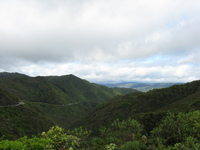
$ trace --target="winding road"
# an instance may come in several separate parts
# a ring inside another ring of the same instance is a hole
[[[0,107],[14,107],[26,104],[23,102],[19,102],[18,104],[12,105],[1,105]]]
[[[23,102],[19,102],[18,104],[12,105],[1,105],[0,107],[14,107],[26,104]],[[78,102],[74,102],[74,103],[65,104],[61,105],[52,104],[48,103],[44,103],[46,104],[56,106],[68,106],[78,104]]]
[[[45,105],[48,104],[46,105],[58,106],[62,107],[65,106],[69,106],[74,105],[79,103],[77,102],[65,104],[54,104],[41,102],[32,102],[32,103],[45,104]]]

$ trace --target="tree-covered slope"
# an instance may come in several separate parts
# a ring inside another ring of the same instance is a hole
[[[79,103],[81,103],[86,106],[93,107],[94,107],[100,104],[101,103],[111,99],[113,96],[120,95],[128,93],[131,93],[137,91],[133,89],[122,89],[121,87],[121,90],[116,88],[109,88],[105,86],[100,85],[88,82],[88,81],[81,79],[73,75],[66,75],[64,76],[55,76],[45,77],[45,79],[46,79],[58,87],[64,92],[68,95],[75,101]]]
[[[16,73],[0,73],[0,88],[4,89],[8,91],[21,99],[27,100],[31,102],[41,102],[55,104],[66,104],[74,102],[84,102],[90,105],[95,106],[99,104],[108,100],[114,96],[123,94],[128,92],[136,92],[132,89],[125,89],[121,90],[107,87],[100,85],[94,84],[87,81],[79,78],[73,75],[58,76],[40,77],[31,77],[24,75]]]
[[[14,95],[20,98],[20,99],[27,100],[31,102],[42,102],[56,104],[63,104],[68,103],[73,101],[70,97],[57,87],[44,79],[40,77],[34,77],[36,78],[30,77],[20,77],[18,78],[0,78],[0,87],[8,91]]]
[[[129,117],[134,118],[140,120],[143,124],[145,121],[143,120],[146,116],[146,122],[149,119],[157,121],[162,118],[162,117],[166,112],[171,111],[176,113],[179,112],[186,112],[200,109],[200,81],[193,81],[193,82],[180,85],[175,85],[167,88],[159,89],[155,89],[150,91],[146,93],[134,93],[123,96],[116,97],[110,101],[99,106],[91,112],[85,120],[85,124],[92,127],[97,126],[104,124],[109,123],[117,118],[121,119],[125,119]]]
[[[155,128],[151,130],[150,134],[146,134],[144,131],[144,125],[133,119],[129,118],[130,119],[121,120],[117,119],[112,122],[106,126],[96,127],[95,130],[98,130],[97,134],[94,134],[94,129],[90,130],[86,129],[82,127],[76,128],[72,130],[65,130],[57,126],[52,127],[49,131],[40,133],[37,137],[27,138],[26,136],[16,140],[4,140],[0,141],[0,149],[3,150],[13,149],[42,150],[50,149],[63,150],[102,150],[200,150],[199,132],[200,134],[200,111],[193,111],[186,113],[181,113],[176,114],[172,113],[168,113],[160,122],[161,123],[155,125]]]
[[[15,72],[15,73],[1,72],[0,73],[0,78],[16,78],[23,77],[27,77],[27,75],[22,74]]]
[[[109,88],[105,86],[94,84],[87,81],[79,78],[73,75],[58,76],[38,77],[31,77],[23,75],[16,73],[1,73],[0,78],[0,87],[8,91],[20,99],[29,101],[32,105],[37,106],[39,110],[45,113],[48,117],[52,119],[62,127],[69,127],[75,122],[80,119],[84,116],[91,110],[98,105],[109,100],[117,95],[121,95],[128,92],[136,92],[132,89],[119,89]]]
[[[0,138],[3,139],[15,139],[26,135],[27,136],[36,135],[41,132],[45,130],[45,131],[49,129],[50,127],[54,125],[54,124],[51,120],[47,118],[45,114],[40,111],[35,107],[27,102],[19,103],[20,101],[19,99],[5,91],[1,90],[0,93],[0,102],[1,100],[0,107]]]
[[[9,93],[4,90],[0,89],[0,108],[1,106],[10,105],[15,105],[19,103],[19,99],[17,97],[13,97],[15,96],[9,94]]]

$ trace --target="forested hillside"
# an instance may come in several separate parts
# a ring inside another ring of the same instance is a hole
[[[57,126],[51,127],[48,132],[43,132],[36,137],[28,138],[25,136],[21,138],[14,141],[10,140],[4,140],[0,141],[0,149],[4,150],[11,149],[16,149],[18,150],[23,149],[27,150],[32,149],[39,149],[43,150],[48,149],[56,150],[60,149],[65,150],[84,150],[88,149],[95,150],[196,150],[200,149],[199,135],[200,133],[200,111],[193,111],[186,113],[180,113],[176,114],[172,113],[168,113],[151,131],[149,135],[144,131],[142,124],[135,120],[130,118],[122,120],[117,119],[112,122],[106,126],[96,127],[95,130],[98,132],[94,133],[94,129],[89,130],[85,128],[80,127],[72,130],[65,130]]]
[[[0,106],[11,105],[15,105],[19,103],[20,102],[18,98],[16,97],[15,97],[4,90],[2,89],[0,89]]]
[[[104,86],[93,84],[72,75],[59,77],[55,76],[31,78],[33,77],[24,76],[0,79],[1,87],[5,86],[4,90],[0,89],[0,100],[2,107],[0,107],[1,121],[1,132],[0,149],[60,149],[69,150],[78,149],[83,150],[87,149],[96,150],[125,150],[129,149],[148,150],[159,150],[200,149],[199,134],[200,136],[200,81],[195,81],[180,85],[175,85],[167,88],[159,89],[155,89],[145,93],[134,91],[126,95],[122,95],[121,91],[125,93],[132,91],[129,89],[111,89]],[[31,99],[30,102],[22,100],[21,97],[28,95]],[[43,88],[46,95],[37,100],[34,98],[38,98]],[[34,133],[39,133],[39,136],[27,137],[23,135],[37,135]],[[9,90],[20,97],[19,98],[8,92]],[[69,128],[69,123],[73,123],[73,127]],[[12,139],[22,137],[14,141],[7,139]],[[64,126],[65,129],[54,124]],[[38,92],[38,95],[32,96]],[[10,84],[6,85],[5,81]],[[64,98],[68,98],[66,102]],[[53,119],[54,123],[49,119]],[[32,92],[30,94],[25,92]],[[62,93],[61,97],[58,96]],[[25,91],[24,95],[22,91]]]
[[[25,135],[29,136],[36,135],[41,132],[44,131],[48,130],[51,126],[56,125],[48,118],[47,118],[45,114],[40,111],[37,107],[35,107],[27,102],[23,102],[19,99],[11,94],[0,89],[0,139],[14,139],[19,138]]]
[[[79,78],[73,75],[58,76],[40,77],[30,77],[22,74],[16,73],[0,73],[0,88],[10,93],[15,97],[9,98],[6,97],[12,97],[8,95],[0,95],[2,104],[15,104],[19,103],[18,99],[27,101],[29,106],[37,108],[40,111],[44,113],[47,117],[52,119],[55,123],[65,128],[72,126],[76,121],[82,118],[91,110],[98,105],[109,100],[113,97],[117,95],[121,95],[128,92],[134,92],[137,90],[129,89],[119,89],[109,88],[104,86],[91,83],[85,80]],[[4,112],[9,109],[1,108]],[[18,111],[18,107],[12,109],[17,109],[16,112]],[[22,107],[27,106],[23,105]]]
[[[92,127],[99,126],[106,124],[108,124],[114,120],[118,118],[118,119],[122,119],[130,117],[139,120],[144,124],[148,124],[148,123],[152,124],[158,121],[168,112],[172,112],[176,113],[181,112],[187,112],[200,109],[200,81],[193,81],[193,82],[180,85],[175,85],[168,88],[159,89],[155,89],[145,93],[138,92],[130,94],[123,96],[119,96],[114,98],[110,101],[99,106],[91,112],[85,120],[85,124],[86,124]],[[147,125],[147,129],[151,125]]]

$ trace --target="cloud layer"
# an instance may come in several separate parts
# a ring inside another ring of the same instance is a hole
[[[94,82],[101,81],[123,81],[161,81],[165,82],[188,81],[199,79],[200,64],[199,60],[200,38],[200,2],[197,0],[185,1],[187,0],[165,0],[161,1],[157,0],[138,0],[134,1],[130,0],[80,0],[71,1],[69,0],[36,0],[32,1],[20,0],[12,0],[8,1],[0,1],[0,71],[15,71],[35,76],[38,75],[59,75],[71,73]]]

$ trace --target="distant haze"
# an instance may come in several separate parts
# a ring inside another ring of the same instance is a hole
[[[141,83],[137,82],[124,82],[120,83],[98,83],[109,87],[117,87],[130,88],[135,89],[142,92],[146,92],[154,89],[157,89],[169,87],[175,85],[179,85],[184,83],[145,83],[139,82]]]
[[[199,0],[135,0],[50,0],[8,0],[10,1],[2,0],[0,3],[0,72],[17,72],[33,76],[44,75],[56,75],[73,74],[84,79],[94,82],[113,81],[111,82],[128,81],[157,82],[185,82],[200,79],[200,4]]]

